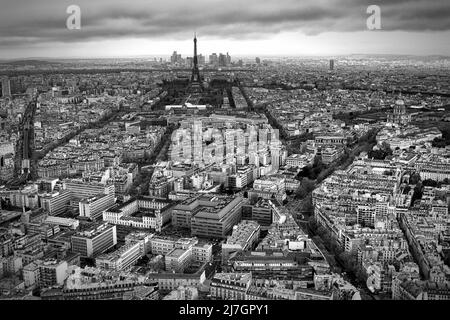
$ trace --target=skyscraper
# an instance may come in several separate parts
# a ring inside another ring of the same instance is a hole
[[[171,62],[172,64],[179,63],[180,63],[182,59],[181,54],[178,54],[177,51],[174,51],[171,57]]]
[[[222,67],[226,66],[227,64],[227,56],[223,55],[225,54],[220,53],[219,55],[218,62],[219,66]]]
[[[209,64],[213,65],[217,65],[218,63],[218,57],[216,53],[214,53],[210,55],[209,58]]]
[[[331,71],[334,70],[334,59],[331,59],[329,63],[330,63],[330,66],[329,67]]]
[[[201,54],[199,54],[198,57],[198,61],[199,65],[205,65],[206,61],[205,56],[204,56]]]

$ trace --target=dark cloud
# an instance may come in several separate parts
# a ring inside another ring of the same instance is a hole
[[[204,36],[239,39],[258,38],[285,31],[298,31],[308,34],[318,34],[331,31],[338,32],[365,31],[367,17],[366,8],[373,3],[381,7],[383,31],[439,31],[450,30],[450,1],[444,0],[278,0],[138,0],[131,1],[113,0],[41,0],[37,1],[21,0],[2,0],[0,7],[0,46],[23,45],[23,42],[33,43],[46,42],[79,42],[102,39],[116,39],[134,37],[140,38],[185,39],[195,29]],[[82,12],[82,29],[78,31],[67,30],[65,26],[68,15],[65,9],[71,4],[80,5]]]

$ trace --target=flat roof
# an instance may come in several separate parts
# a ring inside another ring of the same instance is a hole
[[[171,257],[178,258],[184,254],[184,253],[188,250],[179,248],[175,248],[171,250],[166,256],[167,257]]]
[[[131,214],[130,216],[133,217],[156,217],[156,210],[154,209],[139,209],[138,211]]]

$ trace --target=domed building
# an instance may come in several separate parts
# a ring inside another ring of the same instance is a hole
[[[398,99],[395,103],[395,104],[394,108],[392,112],[387,114],[387,123],[392,124],[402,125],[406,125],[410,123],[411,121],[411,115],[406,112],[406,109],[404,101],[400,99]]]

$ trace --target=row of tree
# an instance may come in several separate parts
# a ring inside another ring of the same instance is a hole
[[[336,259],[345,271],[356,277],[357,280],[363,282],[367,280],[367,276],[359,265],[356,254],[344,251],[334,238],[333,238],[328,230],[322,226],[318,226],[314,221],[314,219],[310,219],[309,224],[310,229],[315,233],[318,234],[323,241],[326,247],[336,258]]]
[[[445,129],[441,129],[442,134],[442,138],[435,138],[432,143],[433,148],[434,147],[441,148],[445,148],[445,147],[450,145],[450,128],[443,128]]]
[[[389,144],[384,141],[381,145],[381,147],[377,149],[373,150],[373,149],[368,152],[368,157],[372,159],[381,160],[383,160],[387,158],[385,157],[391,156],[393,153],[392,149],[390,148]]]

